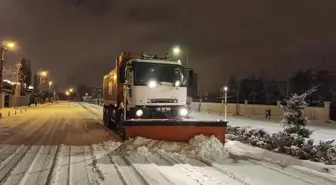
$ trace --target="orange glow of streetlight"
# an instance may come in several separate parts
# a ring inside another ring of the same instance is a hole
[[[39,75],[46,77],[48,73],[46,72],[48,71],[43,71],[39,73],[41,74]]]
[[[49,81],[49,86],[53,85],[52,84],[52,81]]]
[[[72,87],[71,89],[69,89],[70,92],[74,92],[73,91]]]
[[[16,46],[15,42],[11,41],[4,41],[2,45],[4,46],[2,47],[5,47],[7,49],[14,49]]]
[[[70,94],[67,90],[65,93],[68,97]]]

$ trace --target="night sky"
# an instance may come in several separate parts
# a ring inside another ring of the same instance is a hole
[[[6,61],[6,65],[13,65],[15,61],[23,57],[29,58],[34,68],[48,68],[53,80],[62,87],[66,87],[80,83],[97,86],[102,86],[102,76],[115,66],[115,58],[121,51],[144,51],[163,54],[176,44],[180,45],[184,52],[189,58],[189,63],[200,75],[201,91],[218,91],[219,87],[225,84],[230,75],[240,76],[262,72],[270,78],[285,79],[289,73],[297,70],[314,67],[336,69],[336,58],[335,54],[336,44],[336,0],[283,0],[279,1],[263,0],[209,0],[205,1],[177,0],[26,0],[0,0],[0,40],[12,39],[17,41],[20,47],[7,58],[11,61]],[[322,62],[323,55],[327,59],[325,63]]]

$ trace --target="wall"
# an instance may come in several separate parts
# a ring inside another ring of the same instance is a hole
[[[8,96],[9,96],[9,99],[8,98],[9,103],[9,107],[13,106],[12,105],[12,96],[14,95],[9,94],[11,95],[9,95],[6,93],[2,93],[2,95],[0,95],[0,100],[1,98],[0,102],[1,106],[0,104],[1,108],[5,108],[5,101],[6,101],[5,97]]]
[[[257,117],[265,117],[265,110],[267,109],[271,109],[271,114],[272,118],[277,119],[281,119],[283,114],[283,108],[278,105],[262,105],[242,104],[238,104],[238,113],[240,116]],[[304,111],[305,116],[310,120],[320,122],[329,122],[330,120],[330,105],[327,101],[324,107],[306,107]],[[201,112],[224,113],[224,104],[218,103],[203,103],[202,101],[201,106]],[[227,112],[228,116],[233,116],[237,114],[237,104],[229,104],[231,103],[227,104]],[[199,110],[200,104],[199,102],[192,102],[191,107],[192,110]]]
[[[13,107],[15,103],[15,98],[17,98],[16,105],[17,106],[28,106],[29,101],[29,97],[28,95],[26,96],[20,96],[18,97],[12,96],[12,101],[11,99],[10,103],[11,101],[10,106]]]

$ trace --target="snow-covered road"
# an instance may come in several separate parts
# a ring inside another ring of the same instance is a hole
[[[56,184],[60,185],[69,184],[76,184],[80,185],[89,184],[132,184],[136,185],[145,184],[150,184],[154,185],[161,184],[204,184],[208,185],[213,184],[227,184],[234,185],[247,184],[281,185],[285,184],[292,185],[304,185],[308,184],[325,185],[334,184],[336,179],[328,175],[324,178],[318,174],[292,166],[283,169],[277,165],[246,157],[233,155],[218,162],[205,158],[201,158],[197,160],[192,158],[187,158],[182,155],[158,150],[154,151],[144,145],[148,146],[150,142],[143,140],[139,140],[127,145],[135,147],[128,152],[112,152],[121,144],[114,142],[105,142],[97,144],[82,146],[68,146],[64,145],[52,146],[37,145],[35,146],[11,145],[0,145],[0,184]],[[235,148],[236,151],[236,146],[230,146]]]
[[[280,185],[303,185],[310,184],[327,185],[335,184],[336,180],[333,167],[328,168],[307,162],[303,162],[294,158],[247,146],[237,142],[228,142],[225,148],[213,138],[208,138],[200,136],[191,140],[189,144],[161,142],[140,138],[121,143],[116,135],[101,126],[101,108],[85,104],[86,108],[77,103],[59,103],[36,111],[30,110],[25,114],[0,121],[0,132],[5,134],[0,135],[0,184],[56,184],[60,185],[69,184],[118,184],[122,185],[129,184],[150,184],[155,185],[160,184],[202,184],[207,185],[211,184]]]
[[[55,145],[59,144],[78,145],[83,145],[112,140],[118,140],[119,137],[109,130],[105,128],[95,116],[87,110],[83,108],[80,104],[63,102],[48,106],[42,107],[36,107],[28,108],[24,114],[18,114],[2,120],[0,120],[0,143],[9,144],[25,144],[30,145],[34,144],[41,145]]]

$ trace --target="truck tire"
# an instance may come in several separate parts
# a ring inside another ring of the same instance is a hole
[[[118,110],[118,114],[117,118],[118,120],[116,125],[117,127],[118,132],[121,133],[122,133],[122,122],[124,119],[123,109],[119,108]]]
[[[109,117],[109,111],[107,106],[104,106],[103,111],[103,118],[104,126],[107,127],[108,127]]]
[[[119,130],[121,137],[123,134],[123,126],[122,122],[124,119],[124,115],[122,111],[120,114],[118,125],[118,132]]]

